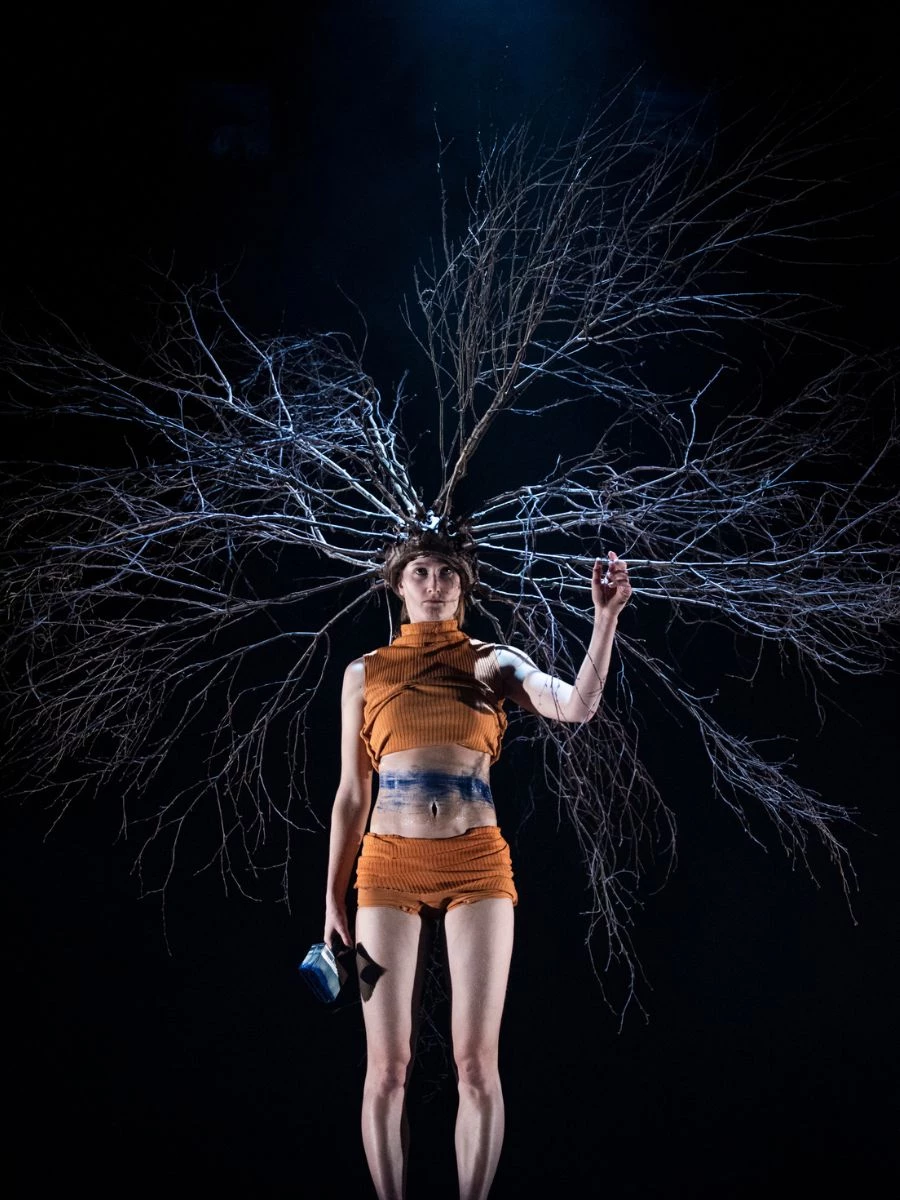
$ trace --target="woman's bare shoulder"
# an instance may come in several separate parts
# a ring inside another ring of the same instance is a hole
[[[517,671],[526,668],[530,670],[537,669],[533,661],[524,651],[509,645],[497,643],[493,645],[493,649],[496,654],[501,667]]]
[[[506,654],[518,657],[527,657],[524,653],[516,648],[500,642],[495,642],[482,640],[470,637],[469,642],[474,649],[479,652],[493,652],[499,654]]]
[[[362,690],[365,680],[365,661],[364,656],[360,656],[349,663],[345,669],[343,679],[345,696]]]

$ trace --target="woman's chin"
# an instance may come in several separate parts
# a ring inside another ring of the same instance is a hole
[[[455,605],[442,603],[436,604],[424,604],[422,608],[411,614],[412,621],[438,621],[452,618],[455,611]]]

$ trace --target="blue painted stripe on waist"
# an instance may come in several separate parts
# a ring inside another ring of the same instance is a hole
[[[483,780],[472,776],[456,775],[433,771],[415,771],[396,775],[380,775],[379,780],[379,790],[398,791],[419,790],[438,793],[452,791],[466,795],[473,795],[483,800],[492,800],[492,794],[489,784]]]

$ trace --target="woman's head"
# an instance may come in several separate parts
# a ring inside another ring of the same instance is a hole
[[[459,592],[456,611],[447,615],[455,616],[460,626],[464,620],[466,599],[477,583],[477,570],[473,542],[458,537],[452,538],[428,530],[391,547],[386,553],[382,571],[385,582],[403,601],[400,617],[401,623],[409,622],[410,615],[403,593],[419,587],[417,580],[425,581],[426,575],[433,582],[444,578],[450,586],[450,578],[440,567],[450,568],[458,582]],[[434,564],[424,573],[427,559],[427,564]]]

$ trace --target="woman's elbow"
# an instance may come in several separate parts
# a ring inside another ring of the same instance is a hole
[[[570,704],[556,719],[568,724],[582,725],[590,722],[597,714],[601,706],[599,698],[593,705],[586,705],[582,703]]]
[[[363,811],[367,812],[371,802],[371,785],[370,781],[354,780],[340,783],[336,792],[333,806],[334,810],[341,811],[349,815],[354,815]]]

